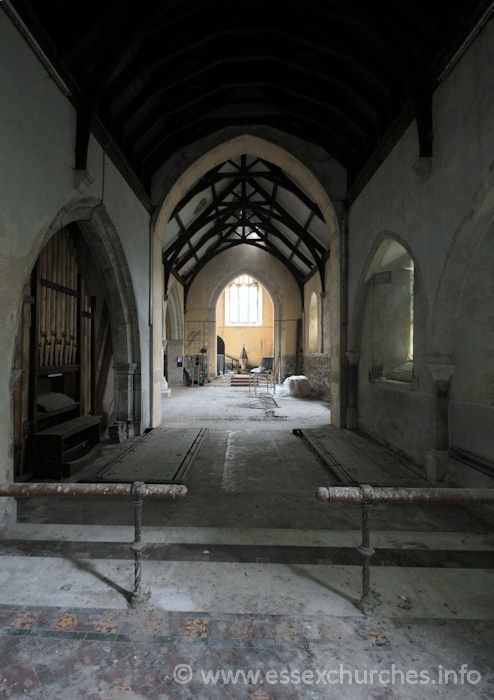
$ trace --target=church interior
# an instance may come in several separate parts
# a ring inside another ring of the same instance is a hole
[[[0,0],[0,185],[1,372],[0,386],[0,696],[43,699],[239,698],[263,700],[306,698],[494,698],[494,11],[492,0],[360,0],[229,2],[225,0],[70,3],[59,0]]]

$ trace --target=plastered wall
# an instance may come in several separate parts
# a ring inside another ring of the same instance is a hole
[[[252,247],[246,247],[244,251],[236,247],[218,255],[193,282],[187,299],[185,324],[186,323],[187,354],[198,352],[197,343],[203,344],[208,350],[210,375],[216,373],[216,306],[226,284],[241,274],[247,274],[257,279],[266,288],[273,302],[273,335],[275,362],[277,369],[285,379],[285,365],[289,362],[288,358],[295,355],[297,319],[301,318],[302,313],[300,292],[292,277],[278,260]]]
[[[349,215],[349,271],[348,282],[349,350],[366,355],[369,351],[363,310],[368,302],[366,285],[370,266],[381,241],[387,236],[402,243],[413,257],[420,284],[421,316],[416,321],[416,334],[421,339],[416,349],[413,387],[406,391],[375,385],[361,372],[359,387],[359,428],[410,456],[421,466],[425,465],[428,453],[434,449],[433,431],[435,426],[433,375],[438,376],[439,367],[444,381],[450,382],[452,400],[449,407],[448,431],[450,444],[493,462],[492,426],[494,417],[491,385],[493,330],[488,320],[487,307],[493,308],[492,259],[492,242],[486,235],[492,213],[492,172],[494,153],[494,24],[491,20],[433,94],[434,143],[432,160],[420,160],[415,124],[411,125],[352,206]]]
[[[225,341],[225,354],[238,359],[244,347],[247,352],[249,366],[254,367],[259,365],[263,356],[273,355],[273,303],[266,289],[260,284],[262,303],[262,324],[258,326],[234,326],[225,324],[225,292],[222,293],[217,306],[217,334]]]
[[[314,394],[320,397],[330,400],[331,396],[331,369],[330,346],[330,322],[331,294],[323,290],[321,276],[317,273],[312,275],[304,286],[304,295],[303,354],[303,375],[307,377],[311,383]],[[311,301],[313,293],[317,301],[317,343],[315,349],[311,348],[310,340],[311,312]],[[325,289],[330,289],[330,271],[329,260],[325,265]]]
[[[83,192],[76,190],[74,179],[75,113],[67,97],[53,81],[4,13],[0,13],[0,61],[5,70],[0,71],[0,93],[3,99],[0,114],[0,151],[2,155],[0,213],[0,290],[2,301],[0,343],[0,361],[4,370],[0,376],[0,481],[12,478],[12,400],[14,376],[11,371],[22,303],[22,289],[42,248],[53,233],[69,221],[82,221],[87,232],[92,232],[93,250],[105,253],[100,258],[102,275],[107,270],[114,280],[111,294],[127,297],[119,307],[127,312],[127,323],[134,326],[122,341],[127,347],[126,359],[130,363],[135,356],[142,374],[142,406],[149,406],[149,309],[145,303],[138,308],[135,303],[136,293],[149,299],[149,215],[93,139],[90,145],[88,169],[93,181]],[[0,522],[13,505],[5,502],[0,507]],[[142,408],[142,422],[149,422],[149,409]]]
[[[340,307],[347,308],[348,350],[357,357],[366,339],[362,333],[369,266],[384,236],[398,240],[412,256],[420,283],[420,306],[413,383],[406,391],[380,386],[360,377],[358,392],[359,428],[423,464],[433,445],[434,399],[433,367],[440,366],[451,385],[448,424],[450,446],[459,454],[492,464],[493,388],[493,339],[492,222],[494,204],[494,23],[490,21],[437,88],[433,101],[434,152],[432,160],[420,160],[415,123],[411,125],[351,207],[348,216],[348,292],[341,299],[341,250],[338,224],[345,187],[344,173],[334,161],[324,161],[317,149],[265,128],[249,136],[239,136],[238,131],[218,134],[169,162],[154,182],[155,206],[163,204],[153,233],[149,214],[94,138],[90,141],[87,184],[77,190],[74,169],[76,114],[69,100],[18,34],[5,13],[0,13],[0,89],[3,104],[0,113],[0,247],[0,291],[2,300],[0,346],[0,481],[12,478],[12,396],[16,375],[12,372],[15,343],[21,312],[23,287],[42,248],[54,232],[71,221],[79,222],[96,261],[114,324],[111,335],[121,364],[138,366],[141,427],[159,422],[160,388],[163,372],[164,311],[163,307],[162,232],[174,205],[198,176],[234,153],[258,153],[287,170],[314,198],[326,219],[332,254],[325,267],[326,295],[321,313],[322,355],[335,359],[329,377],[337,425],[340,385],[340,363],[347,349],[340,327]],[[239,273],[251,274],[267,288],[274,302],[273,341],[281,379],[291,370],[296,356],[296,327],[303,315],[300,290],[280,262],[251,248],[241,253],[238,249],[220,254],[194,281],[188,295],[182,329],[170,339],[177,354],[181,347],[194,351],[197,337],[209,348],[210,371],[216,371],[216,304],[224,286]],[[11,501],[0,504],[0,525],[14,508]],[[305,308],[316,280],[312,277],[304,289]],[[183,290],[177,293],[177,309],[183,308]],[[230,138],[233,145],[221,147]]]

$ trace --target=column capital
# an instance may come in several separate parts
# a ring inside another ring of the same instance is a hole
[[[431,374],[434,381],[450,381],[453,374],[456,362],[452,356],[442,355],[431,355],[425,358],[426,360],[427,366]]]
[[[93,184],[94,178],[91,173],[87,170],[75,169],[73,175],[73,186],[80,194],[84,194],[89,187]]]
[[[346,353],[347,358],[349,363],[354,365],[358,364],[361,355],[360,351],[347,350]]]
[[[15,389],[15,387],[20,378],[22,374],[22,369],[12,369],[11,372],[10,382],[10,386],[12,393]]]
[[[115,363],[114,368],[117,374],[124,375],[131,375],[138,374],[140,369],[140,363]]]

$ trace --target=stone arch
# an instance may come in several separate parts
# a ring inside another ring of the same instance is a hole
[[[323,215],[329,234],[329,246],[331,250],[330,264],[331,268],[329,298],[333,310],[331,314],[331,365],[333,369],[332,377],[333,421],[335,426],[340,426],[340,387],[341,375],[339,370],[341,352],[345,350],[346,340],[340,336],[340,289],[341,285],[340,262],[341,249],[340,230],[335,210],[328,193],[310,169],[294,155],[283,148],[265,139],[249,134],[243,134],[223,142],[197,158],[180,176],[165,196],[156,218],[154,230],[153,257],[154,263],[153,272],[154,308],[161,308],[163,284],[163,269],[161,261],[161,253],[166,242],[164,238],[164,231],[175,207],[186,193],[206,172],[230,158],[246,154],[263,158],[282,168],[303,189],[309,192]],[[156,337],[153,342],[153,367],[160,367],[160,359],[157,353],[161,350]],[[155,399],[153,403],[153,421],[159,422],[161,415],[159,402]],[[157,381],[156,371],[153,370],[153,379]],[[155,327],[159,319],[155,315],[154,322]],[[157,385],[153,396],[158,396]]]
[[[168,293],[165,304],[163,323],[163,361],[166,362],[166,370],[164,374],[162,389],[162,396],[169,396],[168,384],[175,385],[182,384],[183,380],[182,362],[178,359],[184,356],[184,314],[183,303],[177,285],[172,285]]]
[[[494,215],[480,227],[478,240],[471,259],[464,260],[465,269],[457,272],[462,284],[457,313],[454,318],[455,328],[454,346],[449,356],[430,356],[431,373],[438,365],[447,373],[444,381],[449,381],[449,404],[448,419],[449,437],[448,448],[462,463],[469,466],[482,465],[492,472],[494,466],[492,451],[492,427],[494,423],[494,371],[493,320],[494,298],[493,280],[494,268]]]
[[[169,335],[166,336],[167,341],[174,340],[182,341],[184,337],[183,308],[182,310],[179,295],[176,286],[172,286],[169,291],[166,303],[167,326],[169,330]]]
[[[269,295],[273,308],[273,330],[274,352],[275,358],[280,354],[284,346],[284,327],[283,320],[286,315],[283,300],[283,291],[273,281],[272,277],[255,264],[255,258],[258,251],[254,249],[253,261],[243,257],[239,262],[234,259],[238,254],[238,249],[223,252],[220,256],[228,257],[229,262],[220,276],[216,278],[209,289],[206,302],[209,309],[209,319],[210,328],[216,328],[216,311],[219,300],[226,286],[234,279],[243,274],[250,276],[262,284]],[[216,367],[215,348],[211,342],[210,347],[212,351],[212,364]],[[281,359],[278,368],[281,372]]]
[[[455,374],[459,328],[468,334],[469,329],[464,327],[465,316],[462,298],[472,276],[473,261],[489,258],[482,255],[482,245],[489,252],[493,249],[487,238],[494,235],[494,173],[491,173],[478,191],[470,210],[454,234],[441,275],[434,305],[428,351],[428,367],[433,381],[435,442],[427,457],[427,470],[432,480],[443,480],[451,470],[450,449],[457,451],[466,458],[466,464],[473,454],[475,460],[491,460],[492,426],[492,410],[489,397],[477,396],[478,386],[482,387],[482,392],[486,394],[486,385],[492,384],[492,362],[480,362],[474,348],[467,358],[470,365],[465,363],[465,358],[461,358],[461,371]],[[490,316],[483,309],[483,326],[490,324]],[[474,308],[478,306],[480,301],[475,291]],[[468,391],[463,396],[465,380],[467,376]],[[464,368],[473,367],[477,376],[473,377],[471,372]],[[474,283],[483,283],[477,272]],[[461,338],[462,348],[465,349],[465,339]],[[492,275],[491,268],[484,277]],[[478,322],[474,328],[478,333]],[[476,342],[474,337],[472,341],[474,347]],[[486,304],[485,297],[481,303]],[[479,369],[482,376],[478,377]]]
[[[162,238],[169,219],[175,207],[186,193],[202,175],[230,158],[246,154],[266,159],[286,171],[297,183],[302,188],[309,192],[322,213],[331,237],[339,234],[339,227],[335,210],[328,194],[313,173],[297,158],[286,150],[264,139],[249,134],[245,134],[224,142],[201,156],[181,174],[172,188],[166,195],[159,210],[155,227],[155,235]]]
[[[281,318],[282,312],[282,295],[269,276],[265,274],[249,262],[244,263],[240,263],[233,268],[231,268],[217,281],[212,290],[209,302],[210,308],[215,308],[222,293],[226,286],[234,279],[243,274],[251,276],[263,285],[270,295],[273,305],[276,318]]]
[[[421,271],[414,254],[409,245],[403,238],[391,231],[382,231],[376,238],[370,250],[363,267],[354,300],[352,320],[349,332],[348,345],[348,352],[353,354],[358,353],[361,343],[361,339],[362,325],[368,291],[369,283],[375,273],[379,271],[384,257],[390,245],[397,242],[407,253],[414,262],[415,270],[415,275],[418,280],[421,287]]]
[[[278,329],[277,340],[279,341],[275,342],[275,326],[279,329],[281,325],[280,321],[283,317],[283,306],[281,303],[282,296],[277,285],[273,284],[273,280],[255,265],[251,263],[241,263],[229,268],[228,274],[221,276],[219,283],[215,284],[210,296],[211,312],[214,317],[214,324],[218,333],[218,306],[223,293],[234,280],[243,275],[250,277],[263,288],[263,294],[262,309],[270,307],[270,341],[273,347],[268,352],[264,351],[264,355],[271,355],[271,351],[275,355],[281,349],[280,333]],[[227,307],[225,303],[225,320]],[[253,360],[249,354],[249,361]],[[253,349],[251,345],[249,352]],[[264,310],[261,315],[264,316]],[[236,250],[233,254],[237,254]],[[225,333],[228,333],[225,328]]]
[[[368,373],[361,368],[362,361],[369,359],[362,355],[362,346],[366,347],[363,336],[365,329],[365,318],[369,294],[374,276],[382,272],[383,275],[390,274],[383,271],[383,263],[393,257],[393,250],[397,257],[402,249],[413,263],[414,308],[413,312],[414,318],[410,318],[415,328],[419,325],[421,331],[417,338],[417,333],[409,327],[409,332],[414,334],[416,346],[413,364],[405,362],[409,357],[404,354],[391,373],[392,378],[408,382],[418,373],[417,367],[422,368],[427,340],[427,330],[430,324],[429,305],[425,296],[420,267],[412,250],[407,242],[394,232],[384,230],[375,239],[364,264],[354,299],[353,312],[349,333],[349,341],[347,354],[349,365],[347,427],[354,429],[358,427],[359,399],[359,381],[362,374],[371,377],[373,370],[364,366]],[[403,340],[402,345],[408,345],[408,341]],[[387,371],[384,376],[390,376]],[[377,366],[375,371],[380,373]]]
[[[441,275],[438,290],[434,304],[429,354],[434,362],[450,364],[454,363],[454,348],[457,329],[458,311],[465,282],[472,260],[485,235],[492,224],[494,216],[494,173],[491,173],[477,194],[475,198],[471,209],[456,231],[449,249]]]
[[[117,419],[126,423],[130,434],[139,434],[141,427],[142,412],[141,399],[141,356],[137,309],[130,271],[117,231],[105,207],[100,200],[93,198],[76,200],[66,205],[54,219],[43,239],[40,250],[56,231],[70,224],[77,223],[92,254],[103,284],[109,312],[114,360],[115,380],[115,399],[114,403]]]

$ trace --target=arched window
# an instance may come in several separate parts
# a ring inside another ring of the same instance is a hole
[[[262,292],[261,287],[256,280],[247,275],[241,275],[232,281],[227,287],[225,297],[225,317],[226,325],[253,326],[262,325]]]
[[[318,344],[318,302],[316,293],[312,292],[310,300],[309,313],[309,326],[308,333],[309,353],[317,353],[319,349]]]
[[[414,353],[414,263],[412,259],[410,259],[409,270],[409,344],[407,361],[413,361]]]
[[[363,343],[362,348],[362,365],[371,364],[369,375],[371,380],[384,379],[411,383],[413,376],[414,341],[414,292],[415,272],[413,259],[404,247],[398,242],[392,239],[386,239],[377,252],[371,270],[369,293]]]

